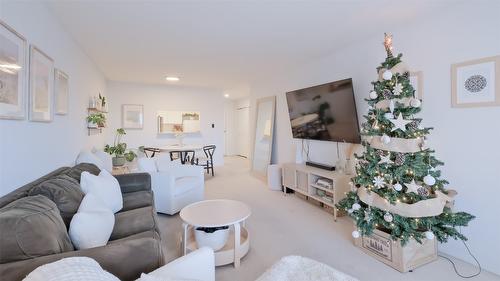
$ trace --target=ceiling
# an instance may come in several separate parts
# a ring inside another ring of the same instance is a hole
[[[224,90],[247,87],[253,81],[270,76],[332,52],[362,37],[390,29],[395,25],[407,24],[418,19],[422,16],[452,3],[452,1],[412,0],[403,1],[397,0],[278,1],[90,1],[76,0],[72,1],[48,0],[47,4],[62,24],[109,80],[155,84],[168,83],[163,79],[168,75],[178,76],[182,79],[175,84],[196,87],[214,88]]]

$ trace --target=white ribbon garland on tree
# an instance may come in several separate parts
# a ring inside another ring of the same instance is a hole
[[[386,99],[380,101],[375,104],[375,108],[380,109],[386,109],[390,108],[390,104],[391,100]],[[393,102],[396,103],[402,103],[406,107],[410,106],[410,103],[413,98],[409,98],[407,97],[405,98],[400,98],[402,99],[396,98],[392,99]]]
[[[447,202],[454,202],[452,196],[456,195],[456,192],[452,193],[450,192],[451,197],[439,191],[435,191],[436,197],[434,198],[423,200],[410,204],[399,202],[392,204],[386,199],[374,192],[370,192],[366,187],[360,187],[357,191],[358,196],[361,201],[370,206],[378,208],[385,211],[405,217],[415,218],[436,216],[440,215],[447,204]]]
[[[391,137],[390,142],[386,144],[381,140],[381,136],[371,136],[366,138],[372,148],[388,151],[403,153],[413,153],[421,151],[423,147],[424,143],[424,139],[419,137],[410,139],[397,138]]]

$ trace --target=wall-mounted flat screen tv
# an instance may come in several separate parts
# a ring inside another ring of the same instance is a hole
[[[360,136],[358,120],[354,96],[352,79],[341,80],[316,86],[293,91],[286,93],[286,97],[288,106],[290,121],[294,138],[353,143],[360,143]]]

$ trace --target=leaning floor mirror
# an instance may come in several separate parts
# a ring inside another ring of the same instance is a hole
[[[256,112],[255,135],[253,152],[252,163],[252,174],[260,178],[265,179],[267,175],[267,168],[271,161],[273,139],[273,135],[275,115],[275,109],[276,97],[272,97],[257,99]]]

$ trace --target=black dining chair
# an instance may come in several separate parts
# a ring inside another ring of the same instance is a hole
[[[159,148],[149,147],[143,147],[142,149],[147,158],[152,158],[154,157],[156,153],[160,153],[160,149]],[[148,152],[153,153],[150,155],[148,155]]]
[[[185,150],[181,151],[170,151],[170,157],[171,161],[178,159],[180,159],[182,164],[189,164],[193,165],[195,162],[195,151],[193,150]]]
[[[214,168],[213,157],[216,147],[215,145],[209,145],[203,147],[203,151],[205,155],[205,157],[196,158],[195,164],[199,166],[203,166],[205,170],[209,173],[211,172],[212,176],[214,176]]]

